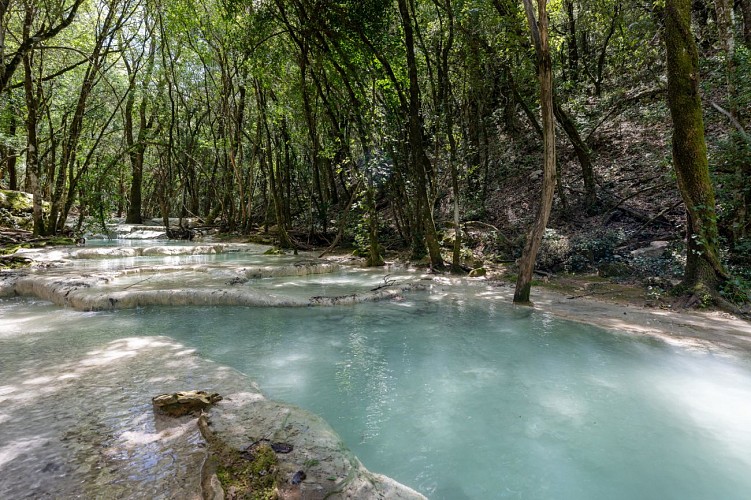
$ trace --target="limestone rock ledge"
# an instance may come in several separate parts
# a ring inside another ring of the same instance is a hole
[[[312,500],[345,498],[424,499],[423,495],[385,476],[368,471],[356,457],[347,449],[342,441],[323,419],[300,408],[268,400],[256,393],[241,393],[227,395],[218,403],[204,411],[199,420],[199,426],[211,449],[218,440],[223,445],[241,452],[260,440],[290,444],[292,449],[289,453],[277,454],[280,482],[278,491],[281,498],[308,499]],[[223,492],[209,460],[203,471],[204,498],[223,498]],[[293,481],[294,476],[300,477],[299,470],[304,472],[304,481]]]
[[[421,284],[409,282],[375,290],[365,290],[353,294],[338,296],[317,296],[311,297],[277,294],[270,294],[267,290],[256,289],[251,286],[237,286],[224,282],[217,286],[172,288],[159,286],[161,280],[170,277],[166,269],[161,269],[161,273],[145,274],[150,281],[151,289],[142,289],[128,285],[117,286],[112,284],[113,280],[130,273],[126,272],[101,272],[83,275],[65,275],[52,273],[20,273],[0,275],[0,297],[10,297],[15,295],[34,297],[52,302],[57,305],[83,311],[95,311],[125,309],[150,306],[235,306],[258,307],[300,307],[350,305],[363,302],[400,299],[402,293],[425,288]],[[317,271],[321,268],[329,268],[324,264],[307,267],[289,266],[296,272],[301,273],[307,270]]]
[[[170,417],[153,411],[151,397],[157,394],[175,393],[188,388],[206,388],[210,401],[215,392],[225,397],[207,411],[205,419],[211,434],[240,449],[262,438],[292,444],[292,451],[280,456],[286,480],[298,470],[306,471],[306,478],[298,485],[284,484],[285,497],[320,499],[328,492],[333,493],[329,498],[424,498],[392,480],[366,471],[323,419],[300,409],[265,399],[256,384],[240,372],[197,356],[195,352],[167,337],[142,337],[122,338],[105,343],[83,336],[71,335],[67,341],[57,338],[68,334],[34,336],[34,349],[25,349],[29,338],[17,332],[4,338],[5,346],[0,361],[5,369],[0,394],[0,498],[156,498],[184,500],[219,497],[205,487],[210,481],[207,440],[201,433],[195,416]],[[20,360],[11,355],[20,348],[30,353],[28,359]]]

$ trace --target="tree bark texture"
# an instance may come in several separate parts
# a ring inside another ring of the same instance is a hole
[[[35,90],[31,53],[27,53],[23,56],[25,97],[27,108],[26,126],[27,131],[26,171],[28,189],[32,192],[33,200],[33,234],[38,236],[45,234],[45,227],[42,203],[43,199],[41,190],[39,156],[39,143],[37,134],[39,98]]]
[[[591,160],[591,153],[589,148],[579,134],[577,126],[573,120],[556,99],[554,99],[554,113],[573,146],[575,154],[579,162],[581,167],[585,191],[585,204],[588,212],[592,211],[596,205],[597,201],[597,192],[595,178]]]
[[[720,261],[718,249],[718,233],[716,221],[714,190],[709,175],[699,83],[698,51],[690,29],[691,17],[691,0],[668,0],[666,4],[665,17],[668,81],[668,102],[673,122],[673,161],[679,189],[688,212],[687,235],[688,254],[683,284],[693,289],[705,287],[710,291],[716,291],[721,282],[727,279],[727,275]]]
[[[739,0],[740,8],[742,13],[743,21],[743,41],[747,47],[751,48],[751,0]]]
[[[548,20],[545,0],[538,0],[538,22],[535,21],[534,11],[531,0],[523,0],[529,24],[533,42],[536,48],[538,77],[540,84],[540,93],[542,116],[543,142],[544,146],[542,194],[536,220],[533,226],[528,234],[523,254],[519,262],[519,272],[513,302],[519,304],[529,304],[532,276],[537,255],[552,207],[555,185],[556,169],[555,146],[555,121],[553,107],[553,88],[552,63],[548,40]]]
[[[428,173],[430,162],[424,149],[424,136],[422,128],[419,82],[414,46],[414,35],[410,11],[406,0],[399,0],[398,3],[404,32],[409,80],[409,124],[408,129],[411,164],[416,182],[418,205],[416,214],[417,224],[421,228],[430,259],[431,268],[443,268],[444,264],[441,254],[432,214],[433,207],[428,195],[429,180]]]
[[[718,37],[723,51],[728,59],[732,58],[734,50],[734,39],[732,13],[732,3],[728,0],[714,0],[717,24]]]

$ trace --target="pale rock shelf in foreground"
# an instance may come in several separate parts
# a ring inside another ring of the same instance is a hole
[[[151,399],[153,395],[184,390],[187,384],[222,394],[224,398],[204,415],[213,435],[228,445],[240,448],[262,437],[293,444],[293,452],[279,456],[283,498],[353,498],[424,499],[422,495],[382,475],[369,473],[324,420],[300,408],[267,400],[250,380],[232,369],[202,359],[168,337],[122,338],[75,356],[66,351],[64,359],[50,360],[9,374],[0,387],[0,423],[0,485],[4,498],[75,498],[166,498],[185,499],[218,498],[219,491],[203,488],[217,482],[206,467],[208,452],[196,416],[168,417],[153,413]],[[296,470],[305,470],[307,478],[299,485],[288,484]]]

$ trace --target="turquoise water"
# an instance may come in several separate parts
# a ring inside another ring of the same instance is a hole
[[[201,356],[233,367],[253,377],[270,397],[297,404],[323,416],[370,470],[386,474],[435,499],[551,498],[590,499],[741,499],[751,495],[751,358],[718,356],[607,332],[505,304],[465,300],[460,293],[412,293],[403,301],[362,304],[352,307],[279,309],[269,308],[170,308],[83,314],[18,300],[0,302],[0,320],[8,327],[0,336],[0,370],[14,370],[39,358],[115,338],[138,335],[167,335],[197,350]]]

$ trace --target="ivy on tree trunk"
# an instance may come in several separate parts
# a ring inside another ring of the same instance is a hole
[[[665,35],[667,54],[668,86],[668,102],[673,122],[673,137],[672,141],[673,161],[679,189],[688,213],[687,232],[687,260],[683,284],[696,296],[708,294],[716,297],[719,286],[728,279],[719,257],[719,240],[715,207],[715,196],[709,173],[699,83],[698,51],[690,29],[691,17],[691,0],[667,0],[665,11]]]

